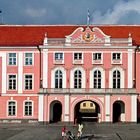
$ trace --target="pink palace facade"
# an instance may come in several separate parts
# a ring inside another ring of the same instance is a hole
[[[14,122],[18,123],[25,122],[44,122],[48,123],[55,122],[71,122],[73,123],[77,121],[106,122],[137,122],[140,117],[140,105],[139,101],[140,87],[140,54],[139,50],[140,38],[140,26],[110,25],[91,26],[65,25],[44,25],[39,26],[27,25],[1,25],[0,28],[0,122]]]

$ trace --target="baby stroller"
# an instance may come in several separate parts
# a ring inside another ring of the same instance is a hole
[[[70,131],[69,131],[65,134],[67,134],[67,140],[75,140],[75,138],[74,134]]]

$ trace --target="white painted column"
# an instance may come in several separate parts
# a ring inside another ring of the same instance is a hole
[[[22,89],[23,85],[23,52],[19,52],[18,57],[18,92],[20,95],[23,91],[23,87]]]
[[[110,122],[110,95],[105,95],[105,120],[106,122]]]
[[[65,103],[64,108],[65,106],[64,115],[64,120],[65,122],[69,122],[69,114],[70,116],[69,112],[70,113],[69,109],[70,105],[69,107],[69,102],[70,98],[69,100],[69,95],[65,95]]]
[[[132,72],[133,68],[132,62],[133,63],[132,57],[133,55],[133,50],[132,49],[128,49],[128,88],[132,88],[133,86],[133,79],[132,74],[133,76]]]
[[[132,95],[131,98],[131,122],[137,122],[137,95]]]
[[[43,49],[43,88],[47,88],[48,86],[48,49]]]
[[[7,90],[6,85],[7,75],[6,77],[7,72],[6,65],[7,67],[6,53],[0,53],[0,57],[2,57],[2,94],[6,94],[6,88]]]
[[[44,98],[43,94],[40,94],[39,96],[38,109],[38,120],[39,122],[43,122],[44,121],[43,117],[44,119],[43,115],[44,115],[43,111],[44,113],[44,102],[43,98],[44,100],[43,96]]]

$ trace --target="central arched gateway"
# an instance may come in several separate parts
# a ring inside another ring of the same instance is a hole
[[[74,112],[74,121],[76,121],[78,123],[82,121],[98,122],[99,120],[100,113],[100,109],[99,105],[95,102],[90,100],[84,100],[79,102],[75,105]]]
[[[53,101],[50,105],[50,123],[53,123],[61,121],[62,111],[62,105],[60,101]]]

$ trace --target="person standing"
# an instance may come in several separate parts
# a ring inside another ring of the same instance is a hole
[[[78,125],[78,129],[79,137],[83,136],[82,135],[83,129],[83,124],[80,122]]]
[[[65,125],[62,129],[62,140],[65,140],[66,138],[66,130],[67,132],[66,127]]]

